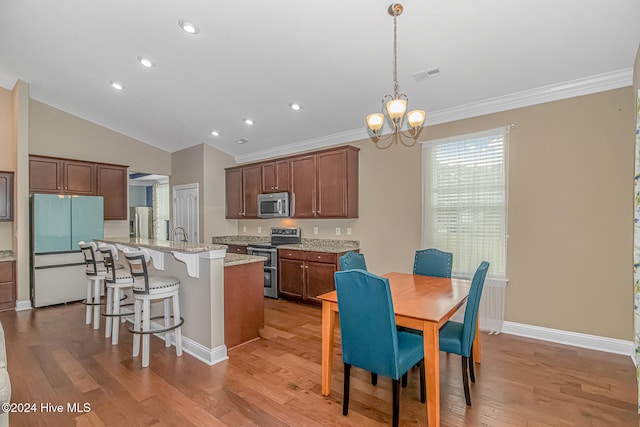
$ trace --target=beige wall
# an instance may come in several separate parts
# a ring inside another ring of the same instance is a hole
[[[509,217],[508,278],[506,320],[515,322],[626,340],[632,340],[633,295],[632,290],[632,199],[634,107],[631,87],[484,116],[425,128],[421,139],[434,139],[515,124],[510,135],[508,213]],[[271,225],[301,226],[305,237],[312,237],[313,226],[319,226],[319,237],[359,240],[369,268],[374,272],[411,271],[414,251],[420,247],[421,221],[421,147],[406,148],[398,146],[378,151],[369,140],[352,143],[360,149],[360,218],[351,220],[243,220],[238,223],[239,234],[256,235],[258,225],[265,235]],[[337,225],[343,229],[340,237],[334,236]],[[346,236],[346,227],[352,227],[352,236]]]
[[[210,242],[211,235],[236,234],[237,230],[237,220],[225,220],[225,177],[224,168],[235,165],[232,157],[204,144],[196,146],[172,153],[172,174],[170,180],[170,197],[173,197],[173,186],[194,183],[199,183],[199,228],[200,242]]]
[[[131,171],[151,173],[165,175],[171,175],[171,157],[170,153],[68,113],[37,101],[30,100],[29,137],[30,154],[50,156],[124,165],[128,165]]]
[[[218,235],[237,234],[237,220],[225,220],[225,213],[226,209],[225,200],[225,173],[224,168],[235,165],[234,159],[230,156],[214,148],[207,145],[203,145],[204,157],[204,176],[203,181],[205,189],[202,200],[203,228],[201,230],[201,240],[204,242],[210,242],[211,236]]]
[[[6,171],[15,172],[16,157],[15,148],[12,135],[13,124],[12,103],[12,93],[0,87],[0,171]],[[13,222],[0,222],[0,250],[13,250]]]

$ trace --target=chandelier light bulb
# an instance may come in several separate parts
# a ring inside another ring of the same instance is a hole
[[[374,132],[376,132],[380,130],[383,124],[384,118],[383,114],[381,113],[375,113],[373,114],[369,114],[366,119],[368,127]]]
[[[393,99],[386,104],[386,108],[389,115],[392,120],[400,119],[404,114],[406,110],[407,101],[403,99]]]
[[[410,111],[407,115],[407,119],[409,124],[411,128],[417,128],[421,126],[424,122],[426,114],[424,110],[412,110],[414,111]]]

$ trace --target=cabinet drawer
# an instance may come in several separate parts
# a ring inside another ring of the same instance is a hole
[[[5,262],[0,262],[0,282],[12,282],[14,281],[13,270],[13,261],[7,261]]]
[[[227,253],[243,254],[247,255],[247,248],[246,246],[238,245],[226,245],[228,246]]]
[[[336,256],[334,253],[316,252],[305,252],[305,261],[312,261],[324,263],[330,263],[335,264],[336,260]]]
[[[279,250],[279,257],[281,258],[297,260],[305,260],[305,253],[304,251],[292,250]]]
[[[6,283],[0,283],[0,304],[5,303],[15,303],[14,292],[14,282],[8,282]]]

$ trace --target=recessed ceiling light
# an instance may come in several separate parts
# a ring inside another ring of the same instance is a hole
[[[216,137],[220,135],[220,133],[219,132],[215,130],[211,130],[210,133],[212,136],[216,136]]]
[[[113,88],[120,91],[124,89],[125,87],[121,83],[114,81],[110,81],[110,84],[112,87]]]
[[[235,143],[239,144],[243,144],[249,142],[248,139],[244,138],[240,138],[240,139],[235,140]]]
[[[155,66],[155,64],[149,59],[144,57],[138,56],[137,58],[141,65],[142,65],[147,68],[151,68]]]
[[[302,105],[298,103],[292,102],[289,103],[290,108],[296,111],[298,111],[302,109]]]
[[[249,118],[245,118],[244,121],[247,125],[252,125],[256,123],[251,119]]]
[[[179,26],[186,32],[190,34],[195,34],[199,33],[199,28],[193,23],[189,21],[180,18],[179,22]]]

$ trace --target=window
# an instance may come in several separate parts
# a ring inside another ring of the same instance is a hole
[[[506,191],[507,167],[508,127],[431,141],[423,143],[423,218],[422,241],[423,247],[433,247],[453,253],[453,275],[460,277],[471,277],[482,260],[490,261],[489,276],[499,279],[506,279]]]

